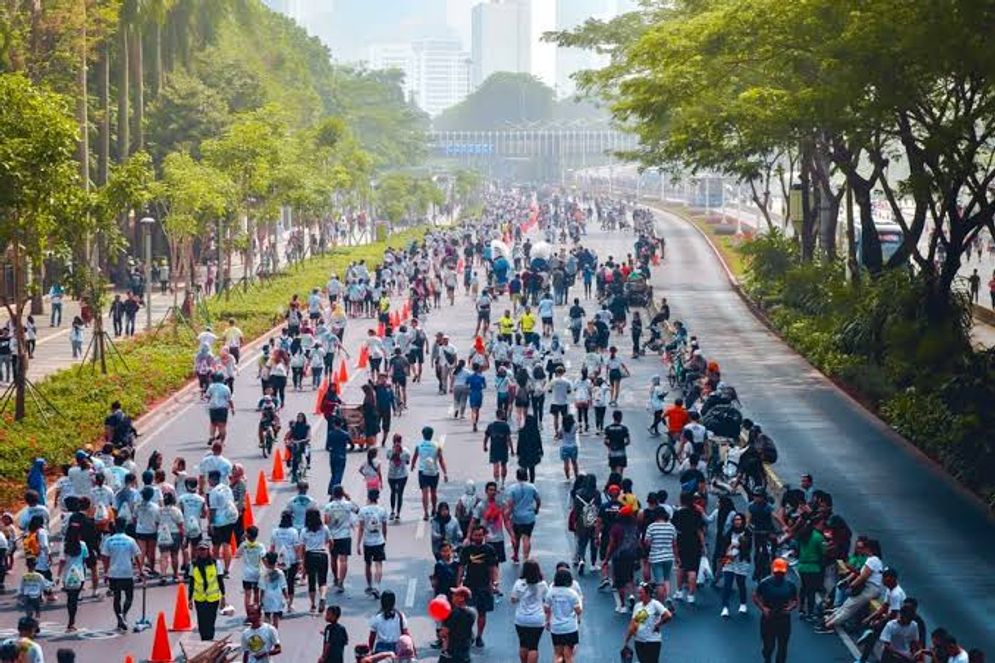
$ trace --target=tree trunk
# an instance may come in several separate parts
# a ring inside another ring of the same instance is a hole
[[[144,150],[144,79],[143,46],[142,32],[140,27],[135,27],[131,40],[132,52],[131,56],[133,69],[132,73],[134,90],[134,111],[133,115],[134,123],[135,151]]]
[[[815,226],[818,209],[818,192],[812,187],[810,154],[807,149],[803,153],[800,170],[800,181],[802,189],[801,201],[802,205],[801,213],[802,217],[800,241],[802,260],[806,262],[813,260],[815,245]]]
[[[23,314],[26,301],[23,292],[24,288],[22,282],[25,272],[25,268],[22,264],[19,248],[20,243],[16,237],[11,244],[12,253],[15,306],[13,311],[14,331],[16,350],[14,358],[16,372],[15,379],[15,408],[14,417],[16,421],[22,420],[26,415],[26,408],[25,397],[27,385],[27,373],[29,362],[25,350],[26,345],[24,337]],[[11,312],[9,305],[7,312]]]
[[[163,38],[162,31],[162,25],[157,23],[155,27],[154,40],[154,61],[153,65],[154,81],[154,97],[159,97],[162,92],[164,81],[162,42]]]
[[[88,190],[90,181],[90,167],[88,101],[88,68],[86,16],[86,3],[82,2],[82,8],[83,16],[81,34],[81,50],[79,56],[79,67],[77,73],[77,99],[76,118],[79,128],[79,140],[77,148],[77,158],[79,162],[80,174],[84,189]]]
[[[861,276],[860,269],[857,259],[855,233],[855,221],[853,211],[853,189],[849,182],[846,186],[846,192],[845,196],[846,204],[846,225],[847,247],[847,268],[852,283],[859,285]]]
[[[860,214],[861,231],[860,238],[861,264],[873,275],[879,274],[883,266],[883,256],[880,241],[873,218],[873,210],[871,200],[871,190],[870,185],[854,174],[848,177]]]
[[[118,74],[117,91],[118,111],[117,158],[119,163],[125,161],[130,153],[130,132],[129,127],[130,121],[129,98],[130,91],[129,72],[130,65],[128,28],[121,24],[119,32]]]
[[[111,55],[110,42],[106,41],[99,66],[98,87],[98,93],[101,111],[99,124],[98,141],[97,184],[103,185],[107,182],[109,175],[110,143],[110,63]]]

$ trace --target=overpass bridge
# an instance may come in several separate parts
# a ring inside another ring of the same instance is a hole
[[[580,125],[572,123],[552,124],[516,125],[502,130],[453,131],[433,131],[429,133],[429,147],[431,157],[460,167],[473,168],[492,177],[566,182],[573,171],[618,163],[615,153],[635,149],[638,143],[636,136],[605,125]]]

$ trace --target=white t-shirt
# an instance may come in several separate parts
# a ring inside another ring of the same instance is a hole
[[[117,579],[133,579],[133,559],[140,554],[140,550],[135,540],[124,533],[118,533],[102,539],[100,550],[100,555],[110,558],[107,577]]]
[[[266,553],[266,549],[264,545],[258,541],[252,542],[245,540],[239,548],[243,561],[243,581],[250,582],[258,582],[262,571],[262,558]]]
[[[667,610],[660,602],[655,599],[651,599],[647,604],[639,602],[634,605],[632,616],[638,625],[635,635],[636,642],[662,642],[662,637],[661,632],[655,629],[656,622],[663,616],[669,614]]]
[[[283,592],[287,590],[287,583],[285,574],[277,569],[271,571],[267,570],[263,572],[259,580],[260,589],[262,593],[261,606],[264,612],[282,612],[284,609],[284,599]]]
[[[211,347],[216,342],[218,337],[212,332],[205,330],[198,335],[198,341],[201,346]]]
[[[185,493],[176,498],[183,515],[184,526],[186,531],[186,536],[194,538],[200,535],[200,520],[205,504],[205,499],[197,493]],[[191,526],[196,522],[196,528]],[[193,529],[197,531],[190,531]]]
[[[545,623],[545,617],[543,603],[549,588],[545,580],[530,586],[525,580],[520,578],[514,584],[510,597],[513,602],[517,602],[514,620],[515,625],[529,627],[542,627]]]
[[[369,622],[370,630],[376,633],[376,641],[380,642],[397,643],[402,633],[402,626],[406,621],[400,611],[395,611],[394,616],[390,618],[386,618],[381,611],[372,617]]]
[[[208,497],[208,505],[209,509],[213,510],[212,524],[216,526],[223,526],[234,524],[238,519],[238,511],[234,501],[233,493],[228,485],[221,483],[209,490]]]
[[[387,520],[387,514],[383,507],[376,504],[368,504],[360,509],[358,517],[363,526],[363,547],[384,545],[386,541],[384,536]]]
[[[323,507],[326,518],[333,540],[338,539],[350,539],[353,522],[352,516],[359,511],[357,506],[347,499],[344,498],[340,500],[333,500]]]
[[[283,557],[283,562],[288,565],[298,562],[296,548],[301,542],[300,536],[297,530],[291,527],[285,528],[278,527],[273,530],[270,540],[271,548],[276,552]]]
[[[222,455],[209,454],[201,460],[199,467],[200,475],[206,479],[211,471],[217,471],[221,474],[220,483],[225,484],[227,483],[233,467],[232,463]]]
[[[277,629],[268,623],[261,623],[258,629],[248,628],[241,634],[241,650],[250,654],[249,660],[259,663],[269,663],[270,659],[269,655],[259,656],[261,654],[270,652],[280,642]]]
[[[878,556],[871,555],[866,560],[863,567],[870,569],[871,572],[867,582],[876,586],[881,587],[883,583],[883,575],[882,577],[884,566],[882,561]]]
[[[882,643],[890,643],[894,649],[904,654],[911,654],[911,644],[919,639],[919,630],[916,622],[912,621],[907,625],[902,625],[898,619],[893,619],[888,622],[883,629],[879,638]]]
[[[138,534],[151,534],[156,533],[158,526],[160,509],[153,499],[148,502],[140,501],[135,510],[135,532]]]
[[[905,592],[900,585],[896,585],[894,588],[885,590],[885,601],[888,605],[890,611],[898,612],[901,608],[902,604],[905,600],[907,596]]]
[[[551,405],[564,406],[568,404],[568,397],[573,387],[571,381],[564,377],[555,377],[549,384],[548,388],[551,393],[551,397],[550,401]]]
[[[583,604],[580,596],[572,588],[552,586],[545,595],[544,603],[550,610],[550,632],[557,635],[570,633],[578,631],[578,620],[575,609]]]
[[[291,498],[288,504],[288,508],[292,514],[294,527],[300,529],[304,528],[306,512],[311,508],[317,508],[318,504],[313,498],[306,494],[299,494]]]
[[[72,487],[72,495],[79,497],[91,496],[93,484],[92,477],[93,473],[90,469],[81,467],[77,465],[70,468],[68,474],[68,479]]]
[[[324,552],[329,541],[331,541],[331,536],[329,530],[324,524],[317,530],[311,530],[306,528],[301,531],[301,540],[304,546],[305,552]]]

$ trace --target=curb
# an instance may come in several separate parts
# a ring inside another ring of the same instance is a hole
[[[706,241],[722,266],[735,292],[759,322],[816,372],[819,377],[830,385],[845,398],[881,425],[883,433],[892,441],[903,446],[915,456],[928,470],[954,490],[974,503],[991,521],[995,522],[995,511],[980,497],[958,482],[945,470],[922,450],[896,431],[873,410],[851,394],[847,387],[830,377],[814,366],[791,346],[758,305],[746,294],[738,280],[732,273],[718,249],[707,234],[691,221],[679,214],[653,205],[647,205],[660,213],[667,214],[694,228]]]

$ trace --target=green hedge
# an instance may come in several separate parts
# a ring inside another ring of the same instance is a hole
[[[865,274],[859,287],[845,281],[842,262],[801,262],[793,242],[777,234],[748,242],[739,249],[746,262],[745,292],[761,307],[785,340],[819,370],[841,383],[906,438],[938,462],[952,475],[995,508],[995,480],[989,469],[995,466],[995,444],[991,432],[995,427],[995,351],[977,352],[970,345],[970,306],[960,292],[951,293],[951,316],[939,322],[929,320],[925,310],[928,283],[904,270],[894,270],[873,279]]]
[[[101,440],[103,433],[103,421],[112,400],[120,400],[126,411],[136,418],[179,389],[192,378],[194,343],[191,332],[179,325],[176,335],[168,324],[155,336],[145,334],[116,343],[128,366],[126,370],[108,357],[108,374],[92,373],[88,364],[81,372],[77,367],[68,368],[46,377],[37,384],[38,389],[59,413],[44,417],[33,400],[29,396],[27,417],[16,423],[8,411],[0,427],[0,445],[5,450],[0,456],[0,505],[11,508],[21,500],[27,470],[35,457],[45,457],[52,469],[59,463],[70,461],[73,451],[86,443]],[[252,286],[244,295],[232,294],[228,300],[221,296],[208,299],[194,324],[199,326],[208,317],[215,322],[234,318],[249,342],[268,331],[281,321],[289,297],[296,292],[304,299],[311,288],[325,283],[331,271],[342,273],[350,262],[363,259],[370,263],[380,262],[387,246],[402,247],[422,238],[426,230],[419,228],[396,234],[384,243],[344,248],[320,257],[312,258],[261,284]]]

